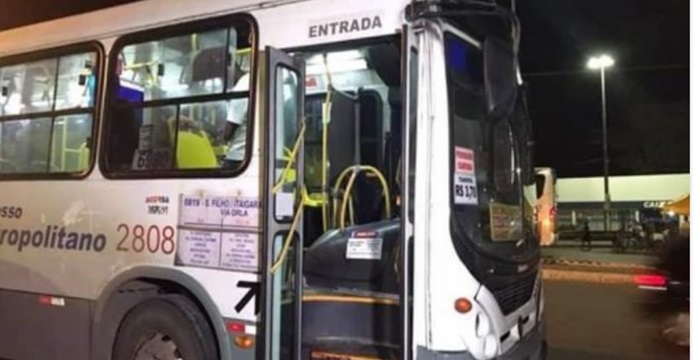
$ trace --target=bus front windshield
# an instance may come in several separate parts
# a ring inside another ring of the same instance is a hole
[[[489,119],[485,117],[483,79],[483,58],[481,50],[454,34],[446,33],[445,46],[449,106],[452,135],[451,140],[451,172],[452,178],[451,201],[455,241],[471,241],[483,250],[506,255],[518,254],[527,249],[527,232],[531,228],[532,210],[525,196],[521,171],[522,118],[519,113],[500,119]]]

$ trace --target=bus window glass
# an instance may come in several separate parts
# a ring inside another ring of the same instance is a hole
[[[153,171],[174,175],[183,170],[237,170],[246,160],[249,86],[251,75],[251,29],[247,23],[234,27],[184,33],[152,40],[138,42],[141,36],[134,35],[122,40],[123,46],[116,50],[116,65],[111,68],[115,84],[110,89],[108,115],[107,139],[108,149],[105,170],[109,172],[146,174]]]
[[[448,73],[449,98],[452,120],[452,165],[453,187],[451,191],[453,200],[454,216],[461,226],[467,238],[484,243],[508,241],[519,241],[523,234],[523,210],[521,200],[521,188],[517,178],[518,165],[514,132],[509,119],[491,120],[484,116],[483,82],[480,77],[482,66],[481,52],[465,41],[451,34],[446,34],[446,57]]]
[[[93,106],[95,90],[95,75],[96,53],[89,53],[87,54],[79,54],[62,57],[59,63],[59,68],[57,85],[56,110]]]
[[[156,169],[169,169],[172,162],[172,130],[176,125],[176,106],[159,106],[135,110],[136,118],[120,118],[113,129],[122,139],[132,139],[136,141],[120,142],[119,149],[125,153],[135,155],[131,163],[126,163],[125,169],[139,170]],[[139,123],[137,135],[128,137],[125,131],[133,129],[132,120]]]
[[[4,67],[0,67],[0,82],[2,85],[2,112],[0,116],[4,116],[52,111],[53,108],[56,76],[56,70],[57,58],[51,58],[49,59],[31,62]]]
[[[409,126],[409,140],[408,138],[410,149],[409,160],[409,169],[408,180],[409,191],[407,195],[410,203],[408,217],[410,222],[414,221],[415,205],[416,157],[416,135],[417,123],[418,101],[418,52],[413,48],[410,53],[410,67],[409,106],[410,115]]]
[[[226,115],[226,101],[214,101],[210,102],[147,107],[142,109],[130,109],[123,106],[115,111],[119,116],[117,121],[113,123],[111,136],[119,152],[112,153],[115,163],[120,163],[123,167],[115,170],[130,170],[135,171],[171,169],[175,165],[177,169],[187,169],[214,168],[218,167],[217,155],[222,155],[218,151],[224,145],[218,130]],[[208,120],[204,122],[194,121],[200,118]]]
[[[545,187],[546,176],[542,174],[538,174],[535,176],[536,186],[536,190],[537,196],[536,194],[537,199],[540,199],[543,195]]]
[[[227,101],[215,101],[199,103],[181,104],[177,133],[170,136],[176,139],[177,146],[176,169],[209,168],[218,168],[218,158],[226,156],[224,151],[226,147],[221,130],[232,112],[228,111],[237,103],[241,104],[241,110],[244,114],[247,110],[247,98]],[[241,129],[236,136],[245,137],[246,129]],[[242,145],[240,151],[245,150]],[[195,119],[204,119],[199,122]],[[244,155],[240,155],[241,160]]]
[[[0,167],[0,175],[4,174],[42,176],[39,174],[84,173],[90,168],[92,142],[93,138],[92,134],[95,105],[94,96],[98,81],[98,54],[94,51],[69,53],[50,57],[38,60],[33,59],[25,62],[8,60],[4,66],[0,65]]]
[[[122,71],[120,78],[121,83],[132,82],[142,87],[144,101],[218,93],[223,91],[227,68],[226,64],[231,54],[235,53],[236,41],[236,32],[224,29],[206,32],[195,33],[125,46],[120,52],[119,61]],[[230,48],[227,48],[227,40]]]
[[[56,118],[53,128],[51,144],[51,158],[54,165],[50,171],[53,172],[80,172],[89,169],[89,143],[91,138],[93,123],[91,114],[78,114],[76,115],[69,115]]]
[[[498,122],[493,129],[493,167],[494,183],[498,192],[510,193],[511,198],[515,191],[516,170],[515,155],[513,144],[513,134],[508,120]]]
[[[275,196],[275,219],[280,220],[293,217],[293,198],[296,188],[297,165],[295,159],[290,159],[290,154],[293,150],[298,134],[298,111],[299,107],[298,84],[298,78],[295,72],[283,67],[279,67],[276,79],[276,87],[275,107],[276,111],[275,148],[275,180],[283,182],[280,190]],[[292,165],[287,168],[289,161]]]
[[[0,130],[1,133],[0,140],[2,147],[0,170],[4,173],[39,173],[48,171],[47,160],[48,162],[51,121],[51,118],[46,117],[29,120],[23,120],[3,121]]]

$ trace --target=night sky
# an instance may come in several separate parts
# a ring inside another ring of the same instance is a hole
[[[519,0],[518,12],[523,25],[521,55],[522,68],[530,88],[530,104],[537,146],[536,159],[539,164],[556,167],[559,177],[602,175],[602,137],[600,77],[598,73],[586,69],[587,58],[594,54],[606,52],[616,59],[616,65],[608,71],[606,79],[608,138],[611,175],[689,172],[690,136],[690,90],[689,83],[690,15],[689,0]]]
[[[601,95],[599,73],[586,70],[587,59],[593,54],[607,52],[616,59],[616,66],[607,72],[607,91],[609,155],[611,159],[610,174],[618,175],[689,172],[690,136],[690,75],[690,19],[689,0],[518,0],[518,12],[522,25],[521,67],[530,89],[530,109],[535,131],[537,165],[556,167],[559,177],[602,176]],[[0,12],[0,28],[6,28],[132,1],[128,0],[80,0],[62,1],[58,6],[54,0],[2,0],[5,11]]]

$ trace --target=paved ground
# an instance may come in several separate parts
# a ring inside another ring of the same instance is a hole
[[[646,317],[636,306],[641,294],[638,289],[631,285],[609,285],[570,281],[558,281],[546,280],[546,304],[549,350],[549,360],[634,360],[665,359],[678,360],[689,359],[689,349],[669,345],[660,340],[657,321]]]
[[[649,272],[655,261],[655,256],[612,253],[608,248],[594,248],[590,251],[584,251],[574,247],[546,247],[542,249],[543,273],[545,279],[553,280],[576,281],[607,284],[633,284],[633,275]]]
[[[625,264],[631,266],[650,266],[656,258],[650,255],[634,254],[622,254],[612,252],[610,248],[594,248],[590,251],[584,251],[577,247],[542,247],[542,254],[545,259],[551,259],[555,260],[559,259],[575,263],[579,262],[590,263],[597,263],[610,264],[614,263]]]

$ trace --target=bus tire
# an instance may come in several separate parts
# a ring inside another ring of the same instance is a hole
[[[151,358],[158,359],[218,360],[218,353],[214,334],[207,320],[194,303],[185,296],[177,295],[165,295],[144,301],[131,310],[125,317],[117,333],[113,349],[112,360],[132,360],[139,359],[138,355],[154,352],[159,357],[141,357],[147,359]]]

